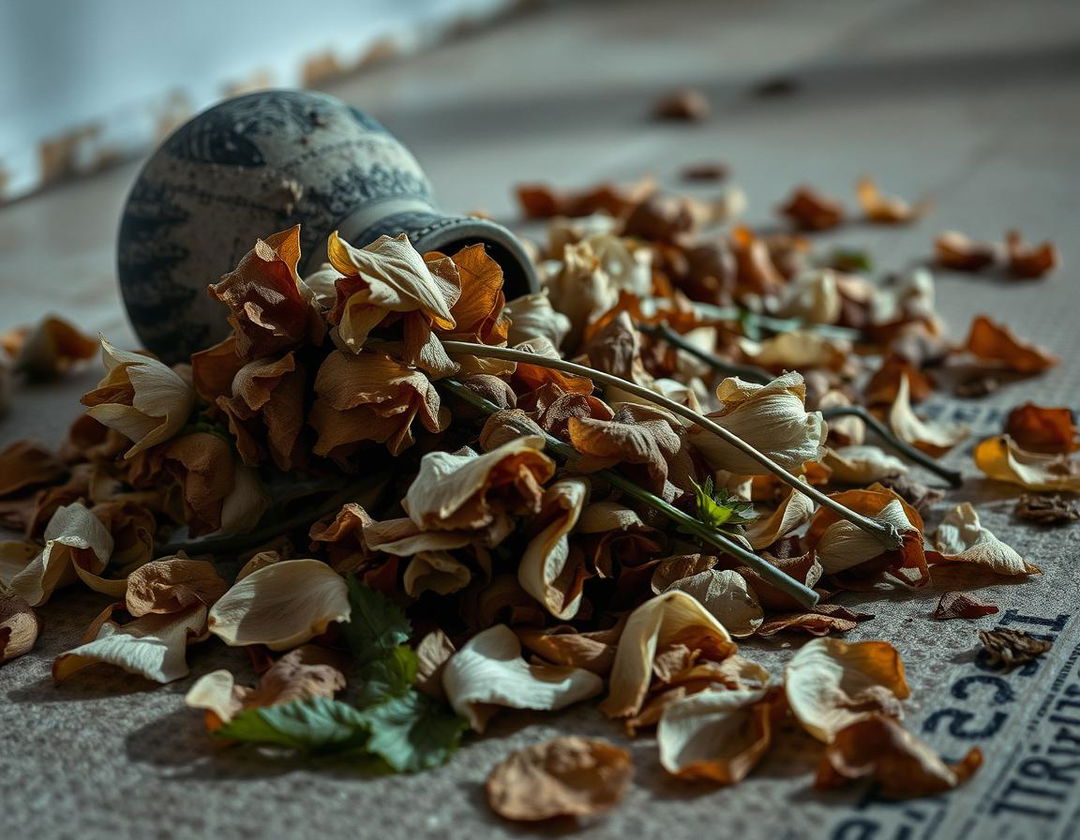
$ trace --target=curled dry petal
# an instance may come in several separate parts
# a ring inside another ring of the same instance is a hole
[[[468,720],[471,727],[478,732],[482,732],[491,716],[501,707],[542,710],[556,710],[599,694],[603,687],[603,679],[584,669],[527,663],[521,656],[521,643],[507,625],[499,624],[485,630],[470,639],[446,664],[443,671],[443,687],[453,709]]]
[[[977,444],[973,453],[976,466],[991,479],[1022,485],[1027,490],[1080,492],[1080,462],[1064,455],[1050,455],[1022,450],[1009,436],[999,436],[986,439]]]
[[[931,619],[946,620],[962,618],[967,619],[972,619],[998,613],[1000,608],[992,604],[984,603],[968,593],[960,592],[944,592],[931,615]]]
[[[676,640],[693,636],[693,641],[710,650],[711,658],[719,661],[736,652],[737,648],[724,626],[695,598],[682,591],[671,591],[651,599],[634,610],[629,617],[620,640],[610,678],[608,697],[601,703],[601,710],[610,717],[628,717],[639,713],[649,687],[656,653]]]
[[[982,764],[982,752],[977,748],[970,749],[962,760],[955,764],[947,764],[929,747],[888,716],[871,715],[848,726],[838,733],[823,755],[815,781],[815,788],[826,790],[843,786],[853,781],[871,779],[882,796],[899,799],[936,795],[955,788],[972,776]]]
[[[949,563],[966,564],[999,574],[1011,576],[1039,574],[1041,571],[1039,567],[1026,561],[1012,548],[1000,540],[988,529],[983,526],[975,509],[970,503],[964,502],[948,512],[935,532],[934,543],[938,553],[930,555],[930,563]]]
[[[889,412],[889,424],[898,438],[935,457],[942,455],[947,452],[969,435],[969,429],[959,425],[949,425],[924,421],[917,416],[911,407],[909,377],[905,375],[901,377],[896,398]]]
[[[210,296],[229,308],[228,320],[235,332],[235,350],[240,359],[248,361],[275,355],[294,348],[306,340],[320,344],[326,329],[316,307],[313,294],[302,282],[296,272],[300,256],[300,226],[296,226],[256,241],[255,247],[240,260],[235,269],[208,288]]]
[[[570,550],[569,535],[577,523],[588,497],[590,487],[585,479],[571,478],[555,482],[544,491],[539,518],[540,529],[527,545],[518,568],[518,580],[522,587],[547,609],[556,619],[569,620],[577,614],[581,603],[585,573],[583,558]]]
[[[228,586],[218,573],[214,565],[207,561],[195,560],[180,555],[161,559],[142,565],[128,576],[125,603],[128,612],[135,617],[150,614],[163,614],[180,612],[194,605],[201,604],[208,607],[212,605],[226,592]]]
[[[1072,453],[1077,447],[1077,428],[1074,421],[1072,410],[1066,407],[1042,407],[1029,402],[1011,409],[1005,421],[1005,433],[1013,439],[1020,448],[1033,452],[1054,453]]]
[[[108,619],[102,623],[94,639],[57,657],[53,665],[52,671],[55,682],[62,682],[78,671],[98,663],[107,663],[163,684],[187,675],[186,648],[190,642],[205,637],[207,607],[200,603],[175,613],[145,615],[121,626]]]
[[[781,371],[796,368],[819,368],[840,371],[847,365],[851,355],[851,343],[846,340],[834,338],[810,329],[797,329],[783,332],[759,342],[744,339],[740,343],[743,353],[750,362],[771,371]]]
[[[882,194],[872,178],[865,176],[858,179],[856,186],[856,194],[867,220],[880,224],[901,224],[910,222],[921,216],[929,209],[931,202],[927,199],[920,200],[913,206],[903,199]]]
[[[605,677],[612,667],[618,641],[622,631],[622,622],[614,627],[604,630],[580,632],[570,625],[563,625],[542,629],[523,628],[516,631],[524,646],[534,653],[557,665],[584,668]]]
[[[602,213],[618,217],[643,200],[657,189],[657,182],[650,176],[645,176],[625,187],[608,182],[601,183],[577,192],[555,190],[543,184],[519,184],[516,189],[518,200],[527,218],[552,218],[558,216],[565,216],[574,218]]]
[[[661,764],[668,773],[684,779],[703,779],[722,785],[734,784],[745,778],[761,759],[771,744],[773,733],[784,710],[784,694],[776,689],[734,690],[706,690],[676,700],[665,707],[657,727],[657,740]]]
[[[831,472],[830,480],[843,484],[863,485],[882,480],[906,475],[908,471],[907,465],[897,457],[887,453],[879,447],[871,445],[853,445],[826,449],[822,462]]]
[[[51,451],[31,440],[20,440],[7,445],[0,453],[0,497],[13,495],[39,485],[55,483],[67,473],[67,467]]]
[[[187,422],[195,402],[195,390],[183,377],[156,359],[133,352],[119,350],[102,337],[101,341],[106,374],[97,387],[83,396],[82,401],[88,408],[87,414],[102,424],[123,434],[134,444],[125,454],[126,459],[174,437]]]
[[[584,456],[575,466],[589,473],[621,463],[643,467],[648,477],[648,485],[657,492],[662,491],[668,476],[670,462],[679,452],[681,441],[675,429],[678,425],[674,417],[661,408],[633,403],[616,403],[614,418],[607,420],[571,416],[568,421],[568,430],[571,444]]]
[[[804,404],[806,391],[802,376],[791,371],[763,385],[746,382],[736,377],[726,379],[717,387],[717,396],[722,408],[707,415],[712,420],[770,457],[785,469],[800,471],[806,462],[819,460],[828,429],[819,412],[806,412]],[[709,431],[693,426],[689,432],[690,440],[713,468],[727,470],[738,475],[759,475],[768,472],[759,462],[744,454]]]
[[[18,594],[0,594],[0,665],[28,653],[33,648],[41,628],[40,620],[30,605]]]
[[[734,638],[752,636],[764,619],[764,613],[753,590],[749,587],[745,578],[736,571],[710,569],[675,581],[667,591],[678,590],[691,595],[722,624]]]
[[[256,466],[263,460],[267,451],[281,471],[292,469],[297,440],[304,423],[303,409],[305,392],[305,373],[297,364],[292,351],[277,359],[259,359],[245,365],[238,370],[230,386],[231,396],[217,398],[216,404],[225,413],[239,453],[245,464]]]
[[[934,245],[936,260],[943,267],[957,271],[978,272],[993,265],[1000,259],[1000,250],[997,244],[977,241],[958,231],[945,231],[936,238]]]
[[[442,684],[442,674],[445,664],[456,651],[454,644],[442,630],[437,628],[424,636],[416,645],[417,664],[416,683],[418,690],[444,701],[446,697]]]
[[[505,819],[524,821],[537,821],[560,817],[588,817],[608,811],[624,796],[633,775],[633,766],[629,752],[604,741],[576,736],[563,736],[540,744],[535,744],[514,753],[491,770],[485,785],[489,805],[494,812]]]
[[[809,187],[803,186],[795,190],[784,205],[777,209],[780,214],[787,217],[800,229],[810,231],[820,231],[838,226],[844,219],[844,209],[841,203],[821,194]]]
[[[504,315],[503,271],[498,262],[490,256],[482,242],[462,248],[450,258],[459,278],[460,295],[450,308],[456,326],[449,329],[438,326],[435,330],[444,338],[491,345],[506,346],[510,321]],[[492,360],[476,360],[479,367],[493,366],[492,373],[497,372],[508,363]],[[424,255],[429,265],[446,258],[437,252]]]
[[[460,590],[467,586],[472,577],[472,572],[464,563],[446,551],[422,551],[413,555],[405,571],[402,582],[404,590],[410,597],[419,597],[424,591],[432,591],[441,595],[447,595]]]
[[[46,602],[55,590],[75,582],[81,578],[94,588],[95,583],[105,581],[97,576],[105,569],[113,551],[113,539],[103,524],[83,504],[76,503],[58,508],[45,528],[45,547],[22,568],[15,571],[6,563],[0,564],[0,571],[4,576],[0,582],[34,607]]]
[[[1042,372],[1059,363],[1060,359],[1045,349],[1036,345],[1026,343],[1017,338],[1008,327],[994,322],[985,316],[980,315],[973,320],[966,343],[966,349],[979,359],[990,362],[1021,374],[1034,374]]]
[[[214,605],[209,614],[209,630],[231,646],[264,644],[273,650],[286,650],[303,643],[326,631],[331,622],[348,621],[350,611],[345,580],[322,561],[310,559],[284,560],[259,569],[233,585]]]
[[[84,334],[68,321],[55,315],[48,315],[33,327],[20,328],[0,336],[0,346],[14,357],[14,367],[32,379],[39,380],[54,379],[95,355],[99,344],[94,339]]]
[[[398,455],[414,443],[413,422],[417,419],[430,433],[445,430],[449,420],[448,412],[441,408],[439,394],[425,375],[383,354],[366,352],[357,355],[335,351],[329,354],[320,366],[315,383],[316,399],[308,420],[319,436],[312,450],[318,455],[332,457],[340,461],[353,453],[364,440],[384,443],[391,454]]]
[[[292,651],[276,661],[261,677],[257,688],[236,685],[233,675],[227,670],[217,670],[203,676],[186,692],[185,703],[188,707],[204,710],[207,730],[215,731],[245,709],[260,708],[317,697],[331,698],[345,687],[345,677],[339,668],[338,658],[329,651],[312,645],[306,645]]]
[[[511,320],[507,338],[510,344],[515,345],[536,338],[544,338],[558,348],[571,329],[570,319],[564,314],[553,307],[547,291],[520,297],[508,302],[504,308],[504,314]]]
[[[570,319],[570,329],[565,340],[566,348],[572,351],[577,348],[588,325],[617,304],[619,296],[616,280],[604,269],[599,256],[588,241],[565,245],[558,267],[543,279],[543,285],[550,297],[552,306]]]
[[[329,237],[328,254],[331,265],[344,276],[337,281],[337,300],[330,317],[331,322],[337,324],[340,337],[351,352],[358,352],[366,340],[369,332],[391,312],[420,312],[435,328],[452,329],[456,324],[449,307],[457,300],[460,290],[430,270],[422,255],[415,250],[404,232],[396,237],[384,235],[363,248],[356,248],[340,238],[335,230]]]
[[[1021,233],[1015,230],[1011,230],[1006,233],[1007,265],[1009,273],[1016,277],[1028,279],[1041,277],[1058,266],[1060,261],[1057,250],[1051,241],[1046,241],[1037,246],[1027,246]]]
[[[817,739],[826,743],[832,742],[839,732],[853,723],[879,713],[894,717],[900,717],[899,700],[909,695],[902,662],[893,646],[883,641],[849,643],[830,638],[818,638],[807,643],[795,654],[785,670],[785,686],[788,702],[793,713],[805,730]]]
[[[485,528],[506,517],[508,513],[538,512],[543,491],[542,485],[554,474],[554,463],[542,452],[543,440],[535,437],[521,437],[482,455],[430,452],[423,457],[417,477],[411,485],[402,504],[411,519],[422,530],[449,530]]]

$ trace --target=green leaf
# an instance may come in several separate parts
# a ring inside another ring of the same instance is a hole
[[[415,682],[419,662],[416,653],[410,648],[404,645],[399,645],[378,658],[370,660],[360,667],[358,675],[360,686],[354,701],[358,707],[365,708],[405,694]]]
[[[443,704],[424,694],[412,690],[378,706],[365,710],[362,714],[369,724],[371,735],[367,743],[368,751],[382,758],[390,767],[399,772],[416,772],[444,764],[459,746],[461,736],[467,727],[466,721],[452,712]]]
[[[299,750],[316,752],[348,749],[362,746],[368,735],[368,721],[361,712],[349,705],[332,699],[317,697],[266,707],[245,710],[213,733],[216,737],[236,741],[279,745]]]
[[[350,576],[348,583],[351,613],[349,622],[344,625],[344,632],[353,655],[361,665],[388,655],[393,649],[407,641],[411,633],[411,625],[401,608],[386,596]]]
[[[873,262],[869,253],[863,250],[846,248],[835,248],[831,253],[826,262],[827,266],[843,272],[868,272],[873,270]]]
[[[757,518],[752,503],[738,498],[724,490],[714,491],[712,476],[706,478],[703,486],[691,480],[695,493],[697,519],[703,523],[718,529],[742,525]]]

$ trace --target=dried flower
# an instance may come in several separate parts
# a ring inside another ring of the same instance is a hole
[[[1020,496],[1015,507],[1017,517],[1042,524],[1059,524],[1080,521],[1080,506],[1070,499],[1057,493],[1049,496],[1026,493]]]
[[[960,592],[947,592],[942,594],[937,605],[931,614],[931,618],[939,620],[946,620],[962,618],[967,619],[972,619],[998,613],[998,607],[992,604],[983,603],[968,593]]]
[[[844,220],[844,209],[841,203],[817,192],[809,187],[804,186],[795,190],[778,212],[787,217],[801,230],[812,231],[821,231],[836,227]]]
[[[1020,485],[1029,490],[1080,492],[1080,462],[1064,455],[1051,455],[1031,452],[1021,449],[1009,436],[999,436],[985,439],[975,446],[973,455],[976,466],[991,479]]]
[[[1000,258],[1000,250],[996,244],[976,241],[961,233],[954,231],[945,231],[937,237],[934,244],[936,260],[942,267],[956,271],[977,272],[994,265]]]
[[[1007,628],[999,628],[992,630],[979,630],[978,636],[989,665],[1000,666],[1007,670],[1032,661],[1041,656],[1052,647],[1052,641],[1035,637],[1023,631]]]

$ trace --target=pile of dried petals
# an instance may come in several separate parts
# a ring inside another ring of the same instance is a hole
[[[978,749],[949,765],[898,723],[908,689],[899,655],[887,641],[845,642],[834,637],[873,617],[830,600],[846,590],[925,586],[940,567],[1024,578],[1040,570],[987,530],[970,504],[953,508],[929,541],[922,516],[941,496],[907,477],[914,463],[959,481],[935,461],[966,436],[966,430],[924,420],[912,408],[957,369],[1035,375],[1058,361],[986,317],[976,317],[966,344],[952,343],[934,309],[933,278],[921,269],[882,284],[822,265],[805,235],[716,229],[739,205],[660,195],[648,180],[626,190],[606,184],[576,195],[533,185],[519,192],[526,215],[552,218],[547,243],[536,250],[544,291],[506,302],[500,266],[477,244],[451,254],[417,252],[404,235],[353,244],[331,234],[324,266],[300,278],[298,227],[267,236],[209,290],[233,329],[227,338],[174,367],[102,341],[105,373],[58,453],[22,440],[0,451],[0,520],[25,538],[0,544],[0,662],[30,651],[39,628],[34,610],[70,584],[89,587],[112,601],[53,667],[58,682],[102,662],[162,683],[187,676],[186,648],[212,639],[249,649],[260,666],[257,682],[222,670],[200,676],[186,696],[216,737],[310,751],[355,751],[410,772],[443,763],[467,728],[480,732],[501,709],[555,710],[592,697],[631,733],[655,728],[660,764],[674,776],[734,785],[754,770],[789,715],[824,746],[816,784],[824,789],[870,777],[891,797],[923,796],[955,788],[980,766]],[[628,753],[602,741],[566,737],[516,753],[487,782],[492,808],[513,820],[592,815],[615,804],[633,774]],[[978,443],[974,459],[988,476],[1033,490],[1080,491],[1071,413],[1028,405],[1011,414],[1004,435]],[[86,356],[86,338],[52,325],[4,340],[27,373],[52,374]],[[809,635],[780,680],[738,649],[775,633]],[[800,231],[834,227],[845,218],[839,203],[802,189],[782,209]],[[893,224],[924,212],[861,181],[857,192],[868,221]],[[957,594],[934,616],[983,615],[995,608]]]

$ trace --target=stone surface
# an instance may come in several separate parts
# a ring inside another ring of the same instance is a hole
[[[1001,427],[1001,409],[1026,400],[1076,406],[1080,382],[1075,253],[1080,6],[1060,2],[933,2],[716,4],[716,2],[563,4],[339,85],[332,92],[373,113],[416,153],[448,211],[485,210],[513,222],[512,183],[547,179],[565,187],[652,171],[672,187],[683,164],[720,157],[751,196],[750,221],[766,221],[796,182],[809,182],[852,203],[855,177],[870,172],[888,192],[936,196],[935,213],[911,229],[847,227],[824,241],[871,249],[880,270],[898,269],[925,258],[937,231],[950,227],[990,239],[1013,225],[1060,245],[1065,266],[1047,280],[1028,283],[939,274],[940,310],[959,334],[977,311],[996,315],[1066,359],[1044,377],[1011,385],[978,403],[939,401],[934,408],[984,432]],[[481,795],[485,774],[512,749],[565,732],[624,739],[590,704],[557,716],[504,715],[443,769],[413,777],[366,778],[339,764],[261,761],[213,746],[181,699],[192,678],[161,688],[104,668],[54,688],[48,671],[52,657],[73,644],[104,599],[87,594],[61,597],[41,611],[46,627],[36,652],[0,669],[0,810],[6,835],[79,838],[552,836],[562,829],[518,828],[491,817]],[[1023,585],[967,578],[962,588],[1003,608],[1001,614],[974,621],[935,622],[929,618],[941,591],[846,596],[845,602],[877,614],[849,637],[892,639],[904,657],[914,696],[908,705],[908,724],[951,758],[979,743],[988,763],[969,786],[945,797],[893,806],[860,800],[857,792],[820,796],[810,789],[816,747],[792,731],[746,783],[725,791],[663,779],[651,737],[628,742],[638,769],[633,789],[619,809],[573,834],[587,838],[816,837],[1011,837],[1070,836],[1069,819],[1080,803],[1075,786],[1039,780],[1035,755],[1053,739],[1060,692],[1076,689],[1080,528],[1043,529],[1012,518],[1013,491],[972,476],[968,445],[949,458],[972,478],[946,501],[977,500],[983,523],[1046,572]],[[0,328],[56,310],[126,346],[133,343],[115,287],[113,253],[119,210],[135,170],[129,167],[0,211]],[[1055,626],[1012,625],[1059,636],[1052,651],[1028,673],[986,674],[974,658],[977,628],[1005,623],[1010,608],[1058,622]],[[96,377],[88,373],[56,386],[20,390],[14,412],[0,423],[0,444],[29,434],[55,443],[77,411],[77,397]],[[687,85],[702,89],[712,100],[713,118],[700,126],[657,124],[646,119],[657,96]],[[248,675],[244,656],[207,644],[190,652],[193,677],[226,665]],[[744,644],[778,676],[799,638]],[[796,82],[787,95],[753,96],[753,88],[778,77]],[[1041,798],[1009,799],[1008,786],[1017,780],[1050,791]],[[999,802],[1041,811],[1023,815]]]

